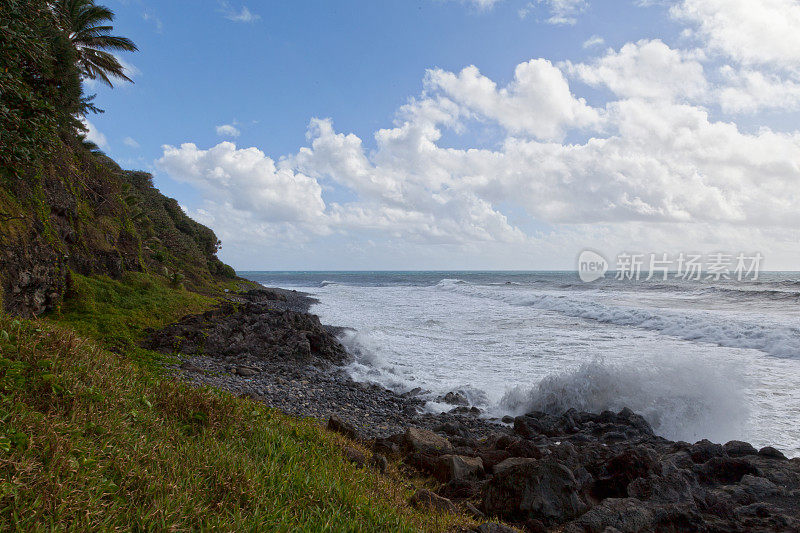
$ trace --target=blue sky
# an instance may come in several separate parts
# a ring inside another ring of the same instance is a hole
[[[90,87],[105,114],[89,117],[95,139],[124,167],[153,171],[158,188],[179,201],[189,213],[214,228],[225,242],[221,256],[239,269],[502,268],[570,268],[579,250],[587,246],[613,254],[625,249],[674,252],[686,245],[700,251],[764,249],[774,268],[795,268],[796,196],[781,194],[799,183],[796,167],[797,58],[761,53],[730,35],[758,36],[759,28],[732,28],[730,19],[710,26],[704,22],[724,10],[753,9],[739,0],[699,2],[473,0],[303,1],[282,2],[107,0],[117,15],[114,32],[133,38],[141,51],[122,56],[137,83],[114,88]],[[798,7],[789,0],[770,0],[766,15],[791,19]],[[681,127],[709,145],[691,156],[680,151]],[[654,109],[651,145],[640,141],[638,118]],[[719,145],[740,142],[755,160],[718,154]],[[767,196],[755,191],[765,170],[777,173]],[[619,164],[598,168],[587,160],[619,156]],[[375,137],[380,130],[387,132],[382,145]],[[765,157],[764,145],[778,146]],[[763,137],[765,128],[779,140]]]

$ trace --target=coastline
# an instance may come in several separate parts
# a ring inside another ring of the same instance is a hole
[[[374,456],[351,459],[364,464],[398,459],[410,472],[433,477],[436,491],[421,489],[415,496],[418,504],[446,510],[457,504],[472,510],[476,518],[497,517],[527,530],[606,531],[695,530],[718,531],[791,531],[800,526],[800,459],[788,459],[771,446],[757,450],[745,442],[733,441],[722,445],[703,440],[697,443],[675,442],[656,436],[645,419],[626,408],[619,412],[583,413],[572,410],[556,415],[535,412],[513,418],[513,427],[457,412],[437,414],[421,413],[422,399],[398,394],[380,386],[354,382],[342,368],[349,358],[334,336],[342,329],[321,325],[317,317],[307,312],[315,299],[301,293],[280,289],[258,289],[235,297],[235,302],[198,316],[188,317],[150,337],[145,346],[163,352],[184,354],[174,372],[192,384],[213,386],[252,399],[292,415],[313,418],[373,449]],[[290,348],[287,353],[259,353],[249,344],[260,332]],[[214,339],[223,332],[234,333],[224,354],[214,350]],[[311,342],[295,342],[298,331]],[[203,339],[198,345],[185,341]],[[183,339],[176,351],[176,339]]]

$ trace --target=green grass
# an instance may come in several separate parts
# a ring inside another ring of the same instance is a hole
[[[341,446],[358,446],[321,428],[315,421],[290,418],[249,400],[218,391],[191,387],[172,379],[124,351],[117,353],[104,349],[104,340],[116,347],[132,344],[146,327],[154,327],[213,301],[135,275],[123,282],[84,278],[77,280],[78,298],[64,307],[58,320],[18,320],[0,314],[0,530],[148,530],[411,531],[442,531],[475,524],[463,516],[419,512],[406,504],[413,489],[394,464],[386,475],[355,467],[342,457]]]
[[[217,302],[215,298],[186,290],[173,288],[166,279],[148,274],[132,272],[126,274],[122,280],[115,280],[104,276],[88,277],[73,273],[71,293],[55,317],[61,324],[70,326],[83,335],[99,340],[106,347],[117,349],[132,349],[148,328],[156,328],[175,321],[186,315],[201,312]]]

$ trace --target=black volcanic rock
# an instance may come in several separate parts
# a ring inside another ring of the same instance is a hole
[[[248,358],[307,364],[342,364],[348,360],[349,356],[338,340],[323,327],[317,316],[276,306],[274,302],[286,301],[284,296],[266,290],[250,292],[245,303],[225,302],[216,308],[199,315],[190,316],[151,335],[143,344],[146,348],[163,352],[189,355],[210,354],[231,359]]]

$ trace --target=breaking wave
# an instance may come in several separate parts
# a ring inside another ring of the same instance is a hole
[[[598,361],[584,364],[574,371],[548,376],[531,389],[517,387],[507,392],[500,402],[501,410],[517,415],[536,410],[558,415],[570,408],[597,413],[607,410],[618,411],[625,406],[644,416],[657,434],[670,439],[694,442],[704,437],[721,443],[736,438],[748,416],[743,379],[730,369],[679,356],[667,361],[651,357],[634,366],[613,365]]]

